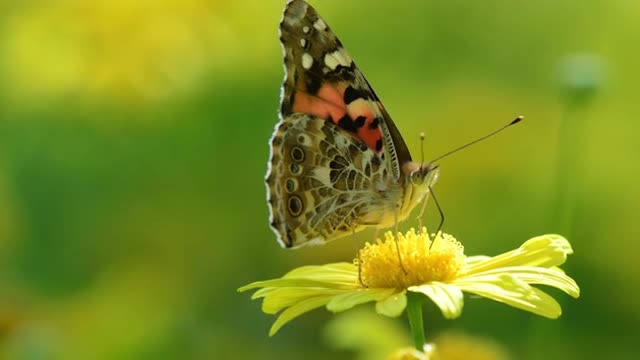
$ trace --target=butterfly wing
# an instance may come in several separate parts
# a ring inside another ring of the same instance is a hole
[[[295,113],[286,117],[278,125],[271,142],[272,155],[267,181],[272,227],[283,247],[295,247],[308,244],[320,244],[362,230],[365,226],[378,224],[380,218],[388,211],[386,207],[388,194],[384,192],[377,193],[372,190],[388,175],[380,156],[367,146],[365,142],[346,132],[334,124],[316,116],[303,113]]]
[[[281,96],[280,120],[271,139],[271,158],[267,178],[267,186],[271,226],[283,247],[293,247],[313,243],[322,243],[361,230],[368,225],[379,225],[385,215],[391,213],[402,200],[401,186],[390,187],[388,183],[403,184],[404,176],[401,166],[412,159],[398,130],[369,84],[339,40],[313,8],[303,0],[293,0],[288,3],[280,27],[281,40],[284,53],[285,78]]]

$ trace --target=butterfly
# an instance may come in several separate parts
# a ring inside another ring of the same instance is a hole
[[[301,0],[292,0],[286,6],[280,28],[280,38],[284,54],[285,77],[281,92],[280,117],[270,141],[270,158],[266,179],[271,227],[283,247],[292,248],[310,244],[321,244],[372,227],[382,228],[391,226],[406,218],[410,213],[429,193],[440,173],[436,165],[414,162],[400,132],[371,86],[336,36],[312,6]]]

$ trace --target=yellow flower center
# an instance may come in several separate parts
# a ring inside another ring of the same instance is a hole
[[[404,235],[399,232],[395,238],[390,231],[385,234],[385,241],[377,240],[375,244],[366,243],[364,248],[360,250],[359,259],[355,259],[356,264],[360,261],[360,267],[362,282],[367,286],[373,288],[388,288],[405,289],[411,286],[424,284],[434,281],[445,282],[455,279],[458,272],[464,265],[465,258],[463,246],[453,237],[447,234],[438,235],[434,240],[433,247],[427,231],[425,227],[418,235],[413,228]]]

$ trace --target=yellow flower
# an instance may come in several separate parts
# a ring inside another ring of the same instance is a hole
[[[559,235],[544,235],[530,239],[516,249],[494,257],[482,256],[465,256],[462,245],[448,234],[438,235],[432,244],[425,228],[419,233],[412,229],[404,235],[398,233],[395,238],[390,232],[385,234],[385,240],[366,245],[360,252],[360,277],[356,258],[353,263],[336,263],[317,266],[305,266],[292,270],[281,278],[257,282],[241,287],[239,291],[258,289],[253,295],[252,299],[263,298],[262,310],[269,314],[281,313],[270,330],[270,336],[276,333],[282,326],[302,314],[323,306],[333,312],[343,311],[363,303],[376,301],[376,313],[392,317],[401,315],[407,304],[407,292],[424,294],[438,306],[445,317],[451,319],[461,315],[463,306],[463,292],[479,295],[532,313],[550,318],[558,318],[561,314],[561,308],[557,301],[534,285],[545,285],[557,288],[574,297],[579,297],[579,288],[574,280],[557,267],[565,262],[572,249],[568,241]],[[401,264],[398,254],[398,248],[401,256]]]

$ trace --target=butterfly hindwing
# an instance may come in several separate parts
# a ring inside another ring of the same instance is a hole
[[[384,196],[373,194],[368,190],[375,186],[374,182],[387,177],[387,172],[379,155],[369,148],[363,141],[349,134],[334,124],[316,116],[302,113],[293,113],[278,124],[271,142],[272,155],[267,182],[271,215],[271,225],[284,247],[295,247],[311,243],[322,243],[360,230],[363,226],[377,224],[385,206]]]

